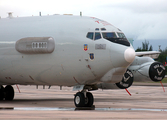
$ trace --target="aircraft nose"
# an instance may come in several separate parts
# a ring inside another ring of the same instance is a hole
[[[130,63],[134,61],[135,57],[135,53],[134,49],[130,48],[127,48],[124,53],[124,57],[126,61]]]

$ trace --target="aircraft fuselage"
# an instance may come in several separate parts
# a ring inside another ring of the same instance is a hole
[[[128,61],[125,56],[125,51],[129,48],[133,49],[131,45],[124,45],[113,42],[107,40],[102,37],[100,39],[94,40],[96,36],[94,35],[92,40],[87,37],[88,32],[99,33],[102,35],[103,32],[109,32],[122,33],[121,31],[110,24],[104,21],[94,18],[87,17],[65,16],[54,15],[54,16],[37,17],[19,18],[11,18],[0,19],[0,84],[3,85],[21,84],[26,85],[30,84],[33,85],[53,85],[68,86],[91,84],[99,83],[101,79],[106,73],[114,68],[118,68],[122,70],[119,75],[123,75],[129,65],[133,61]],[[122,80],[116,80],[110,81],[114,83]],[[102,30],[101,28],[105,28],[107,30]],[[51,42],[47,39],[52,39],[52,42]],[[48,50],[50,47],[52,50]],[[15,44],[18,43],[18,46]],[[95,29],[98,28],[99,30]]]

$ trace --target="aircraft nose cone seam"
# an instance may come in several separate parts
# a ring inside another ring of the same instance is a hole
[[[134,49],[130,48],[127,48],[124,53],[124,57],[126,61],[130,63],[134,61],[135,57],[135,53]]]

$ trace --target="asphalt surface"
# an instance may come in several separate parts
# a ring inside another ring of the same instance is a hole
[[[135,83],[133,86],[128,89],[131,94],[131,96],[124,90],[102,90],[92,91],[95,100],[94,104],[96,108],[88,109],[76,109],[74,105],[73,99],[76,92],[71,90],[73,88],[64,87],[61,91],[59,87],[53,86],[49,90],[47,85],[44,90],[42,86],[39,86],[37,90],[35,86],[19,86],[21,93],[18,91],[16,86],[14,86],[15,92],[15,99],[12,101],[0,101],[0,120],[8,120],[29,119],[52,120],[50,119],[63,120],[100,120],[123,119],[127,120],[132,119],[158,119],[156,120],[162,119],[167,120],[167,87],[163,87],[166,91],[165,93],[162,88],[160,83],[156,85],[152,85],[147,86],[142,84],[142,87],[139,83]]]

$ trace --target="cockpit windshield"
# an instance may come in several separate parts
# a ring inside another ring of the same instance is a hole
[[[108,40],[112,38],[117,38],[116,34],[114,33],[116,32],[103,32],[102,34],[104,39],[107,39]]]
[[[126,46],[130,46],[130,45],[129,41],[128,41],[123,33],[117,33],[119,37],[118,38],[115,32],[102,32],[102,34],[103,38],[115,43],[121,44]]]

